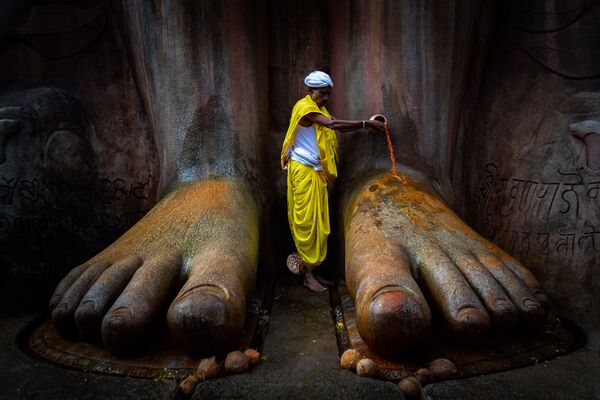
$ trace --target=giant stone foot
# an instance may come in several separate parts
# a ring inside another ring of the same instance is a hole
[[[242,184],[223,180],[207,180],[181,186],[170,193],[141,220],[113,244],[85,263],[73,269],[58,285],[51,300],[52,320],[59,334],[66,338],[80,338],[86,341],[102,340],[107,349],[115,355],[127,355],[140,350],[151,333],[166,321],[171,335],[177,345],[192,354],[223,351],[234,346],[243,329],[247,299],[253,293],[256,277],[258,242],[258,217],[256,203]]]
[[[407,176],[380,175],[355,188],[344,211],[346,279],[349,291],[355,301],[357,327],[362,337],[373,351],[382,355],[395,357],[416,350],[426,340],[431,327],[432,314],[423,291],[450,332],[462,341],[471,342],[484,338],[492,329],[511,329],[519,324],[536,325],[544,318],[547,299],[533,275],[516,260],[472,230],[431,190]]]

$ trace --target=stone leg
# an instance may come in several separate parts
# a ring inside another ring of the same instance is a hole
[[[113,244],[86,263],[74,269],[60,282],[51,300],[52,319],[57,330],[65,338],[81,337],[84,341],[92,341],[101,338],[110,352],[117,355],[127,355],[140,350],[156,330],[166,321],[176,343],[190,353],[214,353],[235,347],[244,324],[246,301],[254,290],[258,248],[258,214],[254,199],[240,182],[222,180],[206,180],[181,186],[168,195],[141,220]]]
[[[355,190],[345,211],[346,278],[350,294],[355,298],[357,323],[360,334],[374,352],[387,356],[397,356],[408,352],[424,342],[431,325],[430,311],[420,288],[427,294],[431,305],[444,320],[444,324],[454,336],[466,342],[479,340],[489,333],[490,329],[511,329],[520,322],[526,325],[535,325],[544,318],[547,299],[534,276],[516,260],[469,228],[435,193],[405,176],[395,177],[382,175],[370,179]]]

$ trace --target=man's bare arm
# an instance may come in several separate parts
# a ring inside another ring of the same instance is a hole
[[[349,132],[364,128],[370,128],[380,132],[385,132],[385,126],[382,122],[373,120],[346,120],[330,119],[323,115],[318,113],[311,113],[306,115],[303,119],[305,118],[309,119],[312,123],[316,123],[324,126],[328,128],[342,132]]]

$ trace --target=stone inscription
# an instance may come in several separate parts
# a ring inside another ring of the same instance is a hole
[[[12,297],[19,296],[20,284],[30,286],[32,282],[48,290],[71,268],[99,251],[124,231],[128,229],[147,213],[152,194],[152,176],[136,180],[102,178],[75,183],[47,179],[43,176],[35,178],[0,175],[0,278],[9,282],[17,282],[17,292],[10,292]],[[49,295],[41,292],[40,296]]]
[[[105,212],[79,216],[67,215],[46,215],[42,217],[18,217],[12,218],[0,214],[0,237],[12,233],[29,234],[35,232],[58,232],[61,230],[67,230],[72,233],[77,233],[86,230],[100,230],[119,231],[124,230],[130,227],[134,224],[149,211],[149,209],[136,211],[120,213],[107,213]]]
[[[582,168],[572,171],[557,170],[556,179],[550,180],[539,180],[520,177],[504,177],[499,174],[498,165],[489,163],[484,166],[484,172],[472,194],[476,203],[479,227],[484,235],[499,244],[507,251],[514,254],[571,257],[578,255],[591,255],[600,252],[600,223],[597,218],[600,213],[600,177],[586,174]]]
[[[74,200],[83,203],[99,202],[100,204],[107,205],[132,198],[140,200],[148,199],[149,193],[150,176],[145,182],[128,183],[125,179],[100,179],[87,185],[76,186],[61,182],[47,182],[37,179],[8,178],[0,175],[0,205],[12,205],[25,210],[33,210],[38,209],[40,205],[45,206],[68,207]]]
[[[599,253],[600,247],[600,226],[596,226],[588,225],[584,232],[572,231],[565,233],[548,231],[518,230],[512,230],[508,226],[500,227],[495,227],[483,233],[511,254],[536,255],[546,256],[551,255],[557,255],[561,257],[573,257],[576,255],[590,255]]]
[[[74,233],[89,229],[104,230],[123,230],[131,226],[149,210],[125,211],[126,205],[131,202],[137,203],[149,198],[151,177],[141,182],[129,182],[123,179],[100,179],[86,184],[76,185],[53,181],[49,182],[39,179],[24,179],[17,177],[11,178],[0,175],[0,236],[14,233],[45,232],[67,230]],[[115,212],[115,208],[121,211]]]

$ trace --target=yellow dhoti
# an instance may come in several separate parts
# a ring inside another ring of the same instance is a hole
[[[291,160],[288,162],[287,185],[288,218],[292,235],[299,255],[309,270],[313,270],[322,263],[326,256],[327,250],[327,239],[330,232],[328,201],[327,181],[323,172]]]
[[[327,238],[330,232],[327,184],[337,178],[337,139],[333,130],[315,123],[316,138],[322,171],[317,171],[310,167],[289,159],[289,154],[295,142],[295,137],[299,121],[308,114],[317,113],[331,119],[331,116],[325,107],[319,107],[308,95],[296,103],[293,108],[289,126],[284,141],[281,154],[281,166],[284,170],[287,164],[287,190],[288,216],[291,232],[298,252],[302,260],[307,267],[311,271],[321,264],[326,257],[327,247]]]

